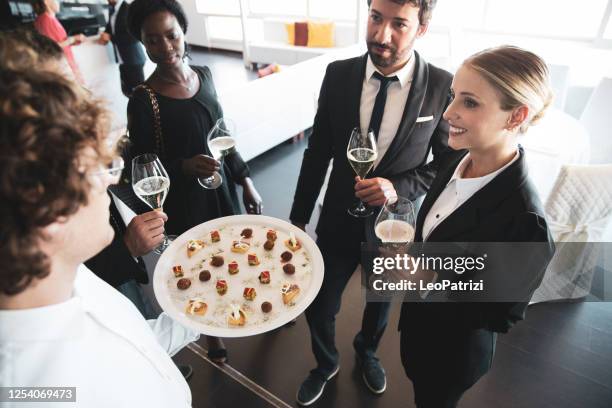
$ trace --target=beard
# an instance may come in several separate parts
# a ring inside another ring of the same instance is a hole
[[[367,41],[367,47],[368,53],[372,61],[377,67],[384,68],[392,67],[396,65],[400,65],[404,63],[408,60],[414,44],[414,39],[408,46],[401,50],[399,50],[391,44],[383,44],[372,41]],[[379,48],[388,50],[390,55],[386,57],[376,53],[372,50],[375,48]]]

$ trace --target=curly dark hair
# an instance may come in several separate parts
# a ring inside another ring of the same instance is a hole
[[[52,61],[60,61],[65,57],[62,49],[56,42],[33,29],[22,27],[11,31],[6,31],[0,32],[0,68],[14,69],[18,69],[30,67]]]
[[[402,5],[407,4],[407,3],[419,8],[419,23],[422,25],[428,24],[432,18],[432,14],[438,0],[387,0]],[[371,0],[367,0],[368,6],[369,8],[371,5]]]
[[[0,294],[14,295],[23,291],[35,280],[45,278],[49,273],[50,262],[47,256],[39,247],[40,240],[45,238],[41,229],[64,217],[74,214],[82,205],[86,204],[91,185],[85,172],[77,162],[84,149],[94,149],[101,164],[110,163],[112,154],[106,142],[109,126],[109,115],[106,109],[79,86],[54,71],[38,71],[32,68],[15,70],[0,67],[0,203],[0,260]]]
[[[143,25],[146,18],[151,15],[161,11],[166,11],[174,15],[182,29],[183,33],[187,33],[188,24],[188,20],[183,8],[179,2],[175,0],[134,0],[129,6],[127,19],[128,23],[128,30],[132,36],[142,42],[141,31]]]

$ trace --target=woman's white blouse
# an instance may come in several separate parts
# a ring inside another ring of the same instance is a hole
[[[434,229],[451,214],[477,192],[485,186],[520,157],[518,148],[516,154],[511,161],[501,168],[491,173],[481,177],[473,178],[462,178],[463,173],[470,160],[470,155],[469,153],[461,160],[446,187],[435,202],[425,218],[422,231],[422,235],[424,242]]]

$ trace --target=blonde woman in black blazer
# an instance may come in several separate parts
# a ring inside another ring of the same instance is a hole
[[[529,265],[529,274],[524,290],[528,298],[537,287],[554,250],[540,200],[528,177],[524,151],[516,138],[541,117],[551,101],[547,65],[537,56],[520,48],[506,46],[483,51],[466,60],[454,77],[451,90],[453,99],[443,116],[450,124],[449,145],[455,151],[449,154],[427,194],[417,217],[415,242],[546,242],[544,253]],[[444,303],[404,302],[399,325],[401,333],[401,357],[406,373],[413,383],[416,403],[419,408],[455,407],[462,395],[491,368],[497,332],[507,332],[514,323],[523,319],[527,303]]]

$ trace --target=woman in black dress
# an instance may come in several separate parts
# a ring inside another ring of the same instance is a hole
[[[513,287],[510,297],[489,298],[498,302],[472,302],[480,295],[473,291],[471,297],[458,293],[447,293],[449,302],[404,302],[399,325],[401,333],[401,357],[406,373],[413,383],[416,405],[420,408],[448,408],[456,406],[463,393],[478,381],[492,366],[497,332],[506,332],[524,317],[528,301],[540,282],[555,249],[539,198],[528,177],[524,150],[519,146],[517,136],[542,117],[553,97],[548,84],[548,70],[544,61],[534,54],[518,48],[506,46],[483,51],[467,59],[454,76],[451,91],[453,99],[443,115],[450,125],[448,145],[454,150],[440,169],[427,194],[417,217],[415,241],[430,243],[470,243],[470,252],[481,256],[495,248],[494,243],[515,243],[504,247],[504,252],[521,244],[521,256],[489,257],[487,265],[502,261],[504,268],[490,268],[484,275],[438,271],[438,280],[468,281],[485,277],[485,289],[495,287],[502,280],[503,296]]]
[[[171,187],[163,209],[169,215],[165,230],[171,234],[180,234],[200,223],[223,216],[238,214],[240,210],[234,184],[239,183],[243,188],[243,201],[248,213],[260,215],[262,202],[249,176],[249,169],[237,151],[225,157],[224,167],[213,158],[206,143],[206,136],[217,120],[223,116],[222,109],[218,101],[210,70],[206,67],[189,66],[186,62],[186,45],[184,35],[187,28],[187,18],[180,4],[175,0],[135,0],[130,6],[128,14],[128,27],[132,35],[143,43],[149,57],[156,65],[156,69],[143,85],[135,90],[128,103],[128,124],[131,142],[130,151],[133,156],[144,153],[155,153],[159,156],[171,179]],[[209,190],[200,186],[197,179],[211,176],[214,171],[220,171],[224,183],[217,189]],[[220,340],[209,337],[210,357],[219,362],[225,361],[225,350]],[[160,119],[161,137],[156,136],[154,116],[157,110]]]

